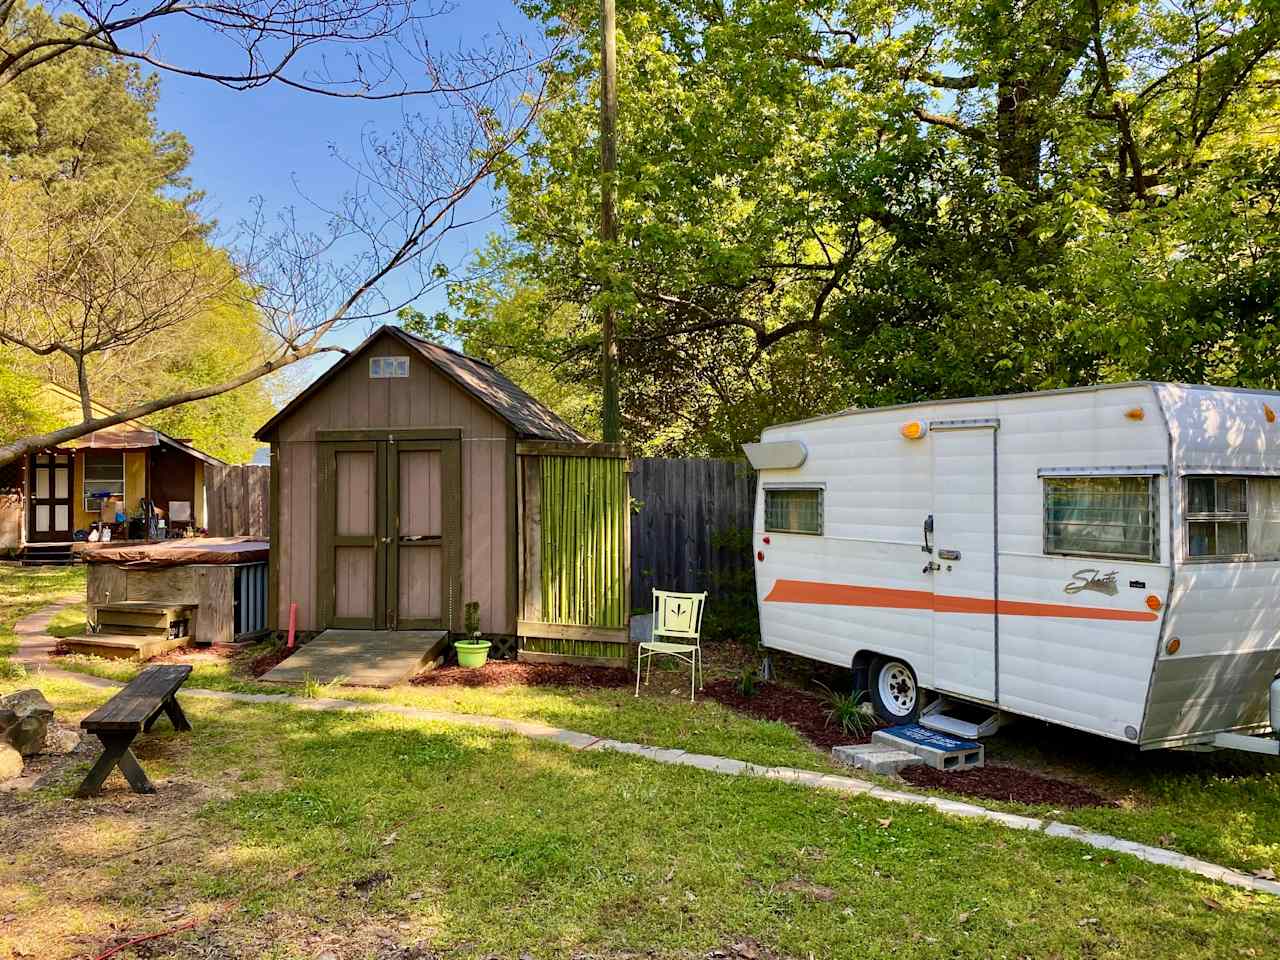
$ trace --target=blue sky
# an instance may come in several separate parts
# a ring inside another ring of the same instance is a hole
[[[337,201],[354,183],[352,174],[331,155],[333,147],[348,153],[358,146],[364,129],[392,132],[400,123],[406,101],[374,102],[336,99],[302,92],[277,84],[251,91],[234,91],[210,82],[164,73],[157,118],[163,129],[181,131],[192,144],[194,155],[189,171],[196,188],[207,193],[206,211],[219,220],[225,238],[238,222],[251,215],[254,196],[262,197],[269,212],[293,206],[303,227],[324,233],[325,218],[306,198],[328,203]],[[432,45],[438,51],[477,46],[500,29],[536,37],[536,29],[509,2],[472,2],[430,21]],[[158,47],[161,58],[178,64],[211,61],[209,34],[183,23],[167,22],[159,28]],[[462,263],[501,222],[495,217],[449,235],[442,259],[453,266]],[[369,331],[368,323],[345,327],[333,340],[344,346],[356,343]],[[491,209],[494,199],[488,183],[473,198],[468,212],[473,216]],[[430,313],[444,306],[443,291],[436,291],[418,301],[418,308]],[[330,356],[306,364],[304,383],[334,361]],[[390,294],[405,293],[407,283],[389,285]],[[408,109],[430,108],[426,103],[410,105]]]

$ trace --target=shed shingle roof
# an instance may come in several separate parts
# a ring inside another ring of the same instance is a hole
[[[374,332],[342,361],[327,371],[259,429],[255,436],[263,440],[275,426],[298,407],[315,391],[383,334],[395,336],[451,380],[509,424],[519,438],[580,442],[587,442],[583,436],[551,410],[512,381],[491,364],[412,334],[395,325],[384,325]]]

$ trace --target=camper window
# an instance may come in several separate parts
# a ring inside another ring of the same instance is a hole
[[[819,488],[770,488],[765,488],[765,514],[764,523],[766,532],[797,533],[819,535],[823,534],[823,491]]]
[[[1186,477],[1186,558],[1194,560],[1244,560],[1280,557],[1280,478],[1215,476]]]
[[[1044,478],[1044,540],[1046,553],[1121,558],[1148,561],[1158,560],[1158,479],[1151,476],[1064,476]]]

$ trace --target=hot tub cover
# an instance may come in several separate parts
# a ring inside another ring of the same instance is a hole
[[[247,537],[209,538],[193,537],[146,543],[124,544],[114,546],[110,544],[92,544],[81,554],[86,563],[112,564],[136,568],[152,568],[199,564],[236,564],[266,561],[269,555],[269,541]]]

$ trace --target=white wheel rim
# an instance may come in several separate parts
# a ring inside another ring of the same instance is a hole
[[[878,681],[878,689],[881,702],[893,716],[904,717],[909,716],[915,708],[917,697],[916,685],[910,669],[901,662],[893,661],[884,665],[879,674]]]

